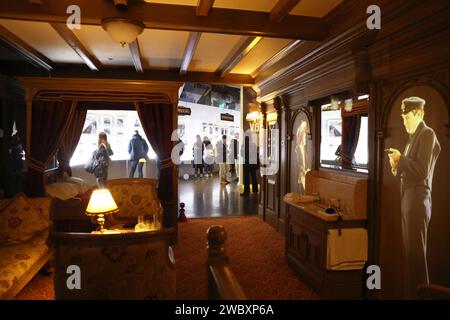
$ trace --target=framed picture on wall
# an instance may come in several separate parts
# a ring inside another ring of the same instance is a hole
[[[89,113],[86,117],[85,125],[83,129],[82,134],[97,134],[98,122],[98,116],[96,115],[89,115]]]
[[[331,139],[339,138],[340,139],[342,135],[342,120],[340,119],[331,119],[327,121],[327,125],[328,131],[327,129],[328,135],[328,137]]]

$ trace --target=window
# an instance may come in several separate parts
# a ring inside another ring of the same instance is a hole
[[[367,169],[368,159],[368,116],[362,116],[361,119],[360,131],[359,136],[358,144],[355,153],[355,158],[356,168],[359,169]]]
[[[320,160],[321,164],[325,166],[336,167],[340,167],[340,161],[338,157],[341,144],[342,136],[342,122],[341,111],[339,110],[336,111],[326,107],[322,107],[321,118],[322,119],[321,134],[322,140],[321,138]]]
[[[366,97],[360,100],[352,99],[347,100],[345,104],[340,102],[340,103],[321,105],[321,133],[320,156],[320,163],[321,167],[340,169],[349,169],[367,173],[368,157],[368,98]]]
[[[140,135],[146,140],[149,146],[148,156],[152,159],[156,158],[156,155],[147,139],[141,126],[137,112],[135,111],[90,110],[87,113],[85,122],[78,145],[70,162],[71,166],[81,165],[87,162],[87,161],[97,147],[98,133],[103,131],[107,133],[107,137],[114,154],[111,158],[112,161],[125,160],[129,160],[128,147],[129,141],[134,133],[134,130],[138,130]]]

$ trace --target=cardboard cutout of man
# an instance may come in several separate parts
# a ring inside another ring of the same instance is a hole
[[[409,135],[409,140],[403,153],[393,148],[387,149],[391,167],[391,171],[394,176],[400,177],[403,253],[404,294],[408,298],[417,298],[417,286],[424,283],[429,284],[429,277],[427,263],[427,230],[432,211],[432,183],[435,165],[441,149],[439,142],[433,129],[427,126],[424,120],[424,114],[425,100],[418,97],[410,97],[403,100],[401,106],[401,116],[406,130]]]

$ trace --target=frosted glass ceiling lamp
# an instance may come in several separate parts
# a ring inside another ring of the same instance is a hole
[[[331,100],[331,109],[335,111],[339,110],[339,101],[336,97],[332,97]]]
[[[351,112],[352,111],[353,101],[352,99],[346,99],[345,102],[344,106],[344,110],[347,112]]]
[[[102,26],[104,30],[108,33],[113,40],[121,44],[122,47],[135,41],[138,35],[142,33],[145,27],[143,23],[135,20],[122,18],[107,18],[102,20]]]

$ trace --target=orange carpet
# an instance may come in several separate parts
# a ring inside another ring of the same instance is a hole
[[[177,270],[177,298],[193,300],[200,299],[207,299],[207,284],[205,251],[206,245],[206,231],[208,227],[215,224],[224,226],[228,236],[226,246],[232,269],[246,294],[249,299],[265,300],[318,299],[317,294],[299,280],[285,262],[284,253],[284,238],[271,227],[255,216],[247,217],[214,218],[202,219],[191,219],[185,223],[179,223],[179,242],[174,248]],[[15,299],[54,299],[53,282],[52,277],[37,275],[19,294]]]

